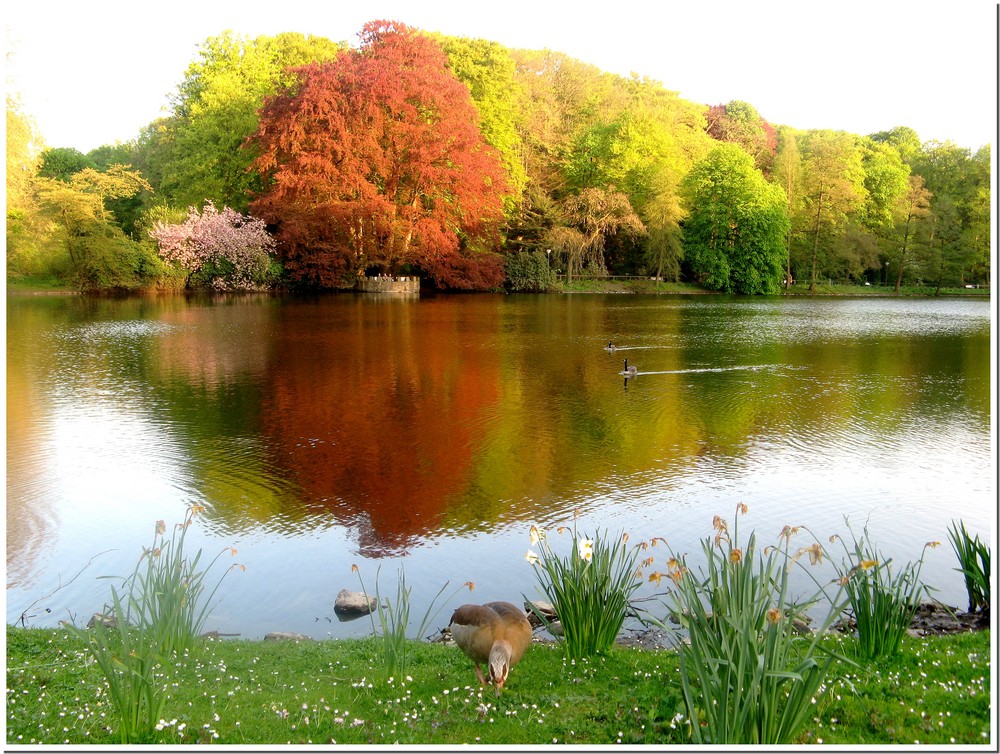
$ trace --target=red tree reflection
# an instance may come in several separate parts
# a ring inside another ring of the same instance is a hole
[[[301,488],[304,502],[356,527],[363,552],[375,556],[405,549],[416,537],[434,531],[453,496],[461,493],[470,481],[474,451],[482,438],[483,416],[492,412],[500,394],[497,353],[484,345],[482,334],[462,332],[456,301],[415,302],[359,298],[344,306],[355,306],[355,315],[320,321],[322,308],[298,303],[285,311],[272,353],[261,425],[274,463],[281,465]]]

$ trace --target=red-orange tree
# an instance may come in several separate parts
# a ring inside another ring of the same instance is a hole
[[[335,60],[296,68],[298,82],[265,101],[254,140],[261,150],[256,167],[267,175],[267,188],[252,204],[254,213],[274,227],[285,268],[294,282],[325,287],[351,286],[367,269],[391,274],[407,264],[419,268],[443,287],[484,289],[498,286],[503,280],[502,260],[498,252],[503,195],[508,185],[497,153],[484,142],[478,127],[478,115],[467,88],[448,69],[446,56],[436,42],[397,22],[372,21],[362,29],[360,48],[341,52]]]

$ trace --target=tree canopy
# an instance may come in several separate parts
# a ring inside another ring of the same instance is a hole
[[[685,257],[692,270],[707,287],[728,293],[747,294],[773,294],[779,291],[784,263],[784,241],[788,226],[786,197],[779,186],[767,182],[745,150],[733,144],[722,144],[712,150],[704,160],[695,165],[684,181],[684,190],[690,205],[690,211],[683,230]]]
[[[614,75],[558,51],[510,49],[494,41],[428,33],[391,21],[373,21],[363,28],[354,46],[300,33],[247,37],[228,32],[206,39],[181,75],[167,115],[145,126],[132,142],[102,146],[87,154],[65,147],[46,148],[18,104],[8,95],[7,274],[47,273],[79,278],[68,251],[81,249],[63,221],[89,206],[95,223],[79,225],[91,246],[111,247],[103,239],[124,236],[122,269],[142,272],[91,277],[90,282],[115,279],[134,285],[165,273],[175,285],[177,270],[154,255],[148,231],[158,222],[181,225],[190,209],[260,216],[275,235],[282,274],[267,280],[299,286],[351,287],[361,274],[405,272],[423,275],[442,288],[497,289],[507,270],[533,270],[541,256],[569,275],[652,275],[680,280],[710,280],[721,289],[770,290],[761,280],[739,281],[719,265],[737,258],[712,252],[697,238],[709,212],[732,219],[770,206],[760,177],[782,190],[788,222],[781,244],[786,284],[794,279],[947,285],[989,281],[991,208],[990,147],[973,153],[950,142],[922,141],[913,129],[901,124],[866,136],[825,129],[798,130],[791,124],[773,125],[748,101],[711,105],[688,101],[648,77]],[[712,199],[693,188],[722,157],[737,171],[730,179],[765,204],[737,206],[728,194]],[[145,181],[140,190],[92,204],[94,186],[110,180],[117,164]],[[905,211],[916,178],[922,179],[916,213]],[[216,274],[192,274],[190,284],[217,285]],[[751,157],[751,175],[738,151]],[[760,272],[759,263],[735,260]],[[730,148],[705,161],[718,146]]]
[[[293,281],[326,287],[349,286],[369,268],[391,274],[408,266],[418,267],[447,287],[490,288],[502,284],[502,261],[498,254],[502,199],[508,184],[497,152],[486,144],[479,130],[479,117],[466,86],[449,70],[446,56],[437,43],[397,22],[367,23],[361,34],[362,45],[327,62],[296,68],[296,82],[266,100],[253,142],[261,153],[255,164],[267,177],[267,187],[252,205],[255,212],[276,228],[286,268]]]

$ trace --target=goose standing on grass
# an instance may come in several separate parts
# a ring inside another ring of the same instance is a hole
[[[637,375],[637,367],[628,365],[627,359],[624,359],[624,368],[622,374],[628,377],[632,377]]]
[[[482,605],[467,604],[460,607],[453,614],[450,623],[451,634],[459,648],[473,661],[477,677],[482,685],[493,684],[498,696],[506,681],[510,668],[520,660],[532,639],[532,630],[525,614],[513,604],[506,602],[493,602]],[[487,665],[488,682],[479,666],[481,662]]]

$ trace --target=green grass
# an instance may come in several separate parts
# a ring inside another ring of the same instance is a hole
[[[379,680],[372,675],[380,650],[376,639],[304,642],[200,641],[175,660],[162,729],[155,733],[152,743],[283,744],[551,744],[688,744],[690,739],[679,691],[676,653],[615,647],[604,657],[573,662],[555,645],[535,644],[513,671],[501,698],[478,686],[469,660],[457,648],[414,641],[408,677]],[[905,638],[899,656],[856,668],[835,663],[827,682],[828,692],[815,706],[795,743],[854,744],[986,744],[990,742],[990,632],[921,639]],[[104,679],[79,639],[61,629],[26,629],[7,626],[7,744],[109,744],[119,741]],[[851,640],[835,635],[823,639],[837,651],[850,656]]]

